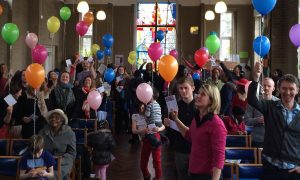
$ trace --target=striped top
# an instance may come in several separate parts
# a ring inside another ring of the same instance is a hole
[[[157,101],[153,100],[153,101],[149,103],[146,107],[145,113],[146,119],[146,121],[147,125],[152,124],[156,124],[156,126],[160,127],[162,125],[161,112],[161,108],[159,104],[158,105]]]

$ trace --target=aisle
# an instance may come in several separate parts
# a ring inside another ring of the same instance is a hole
[[[130,140],[130,135],[124,134],[116,137],[117,145],[113,154],[116,158],[111,164],[108,170],[107,180],[143,180],[141,171],[140,171],[139,167],[140,149],[141,151],[140,145],[132,145],[128,143],[129,138]],[[176,180],[176,174],[174,165],[173,160],[173,153],[168,146],[164,145],[162,152],[162,158],[163,180]],[[154,170],[152,166],[152,158],[148,165],[152,178],[154,177]]]

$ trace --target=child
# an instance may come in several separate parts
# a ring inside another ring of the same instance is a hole
[[[161,112],[161,108],[159,104],[158,104],[156,100],[157,100],[159,96],[159,92],[155,89],[153,89],[153,97],[151,101],[146,107],[145,113],[147,126],[150,131],[148,134],[145,134],[145,138],[147,138],[150,142],[152,147],[155,148],[159,147],[161,145],[161,141],[156,137],[155,133],[159,131],[157,129],[162,126]]]
[[[42,136],[38,135],[35,135],[37,136],[31,138],[28,148],[27,152],[22,156],[20,164],[20,179],[38,179],[47,180],[54,177],[54,169],[53,171],[54,160],[53,156],[48,152],[43,150],[44,146],[44,140]]]
[[[109,130],[109,126],[108,122],[105,120],[103,121],[98,121],[97,124],[98,130],[94,132],[89,133],[87,138],[87,142],[88,146],[92,148],[92,159],[97,178],[101,178],[101,180],[106,180],[106,170],[108,167],[111,161],[111,154],[112,150],[115,145],[115,142],[112,135],[111,130]]]
[[[246,134],[246,131],[244,119],[245,112],[243,108],[236,106],[235,105],[232,109],[232,114],[234,115],[229,116],[225,116],[223,120],[226,128],[228,132],[228,134],[238,134],[243,135],[241,134]]]

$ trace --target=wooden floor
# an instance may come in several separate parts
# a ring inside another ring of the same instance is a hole
[[[131,137],[130,135],[124,134],[116,136],[117,145],[113,154],[116,158],[110,165],[107,174],[107,180],[143,180],[143,177],[139,167],[139,163],[140,155],[141,145],[132,145],[127,142]],[[162,162],[163,180],[177,180],[176,176],[173,153],[167,145],[163,145],[162,154]],[[152,165],[152,158],[151,158],[148,165],[150,173],[152,178],[156,176]]]

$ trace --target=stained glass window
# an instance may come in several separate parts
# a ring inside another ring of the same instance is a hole
[[[136,41],[137,49],[137,55],[138,59],[142,59],[144,60],[151,61],[148,56],[147,49],[153,42],[159,42],[156,38],[156,32],[160,30],[164,31],[165,35],[164,39],[160,42],[163,48],[163,54],[168,54],[170,50],[175,49],[176,47],[176,3],[137,3],[137,43]]]

